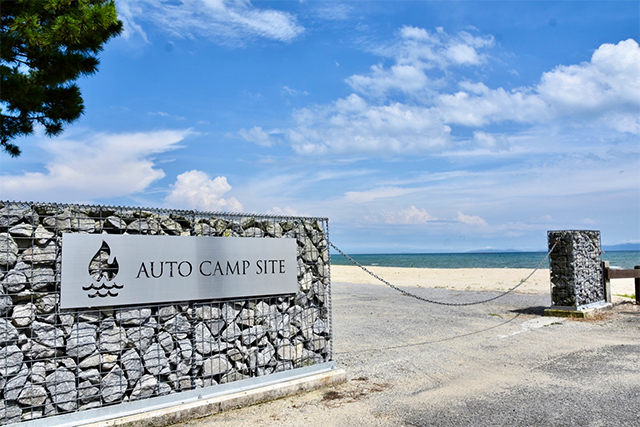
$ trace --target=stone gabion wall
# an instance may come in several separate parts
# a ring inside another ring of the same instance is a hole
[[[550,254],[550,270],[552,290],[552,301],[555,306],[572,307],[578,307],[602,301],[606,299],[601,258],[600,231],[568,230],[570,231],[548,231],[548,238],[549,250],[555,245],[554,249]]]
[[[0,424],[12,423],[169,394],[332,361],[331,308],[328,239],[328,220],[320,218],[268,217],[145,209],[0,202]],[[243,299],[154,304],[141,306],[61,310],[59,306],[62,233],[95,233],[191,236],[231,236],[253,238],[296,238],[298,245],[298,292],[294,295]]]

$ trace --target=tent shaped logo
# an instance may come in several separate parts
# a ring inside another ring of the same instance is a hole
[[[118,297],[118,291],[124,287],[124,285],[119,285],[114,281],[119,271],[119,266],[115,255],[111,260],[111,250],[108,244],[103,240],[101,246],[91,260],[88,267],[89,275],[95,280],[88,286],[83,286],[82,289],[89,292],[88,295],[89,298],[97,298]]]

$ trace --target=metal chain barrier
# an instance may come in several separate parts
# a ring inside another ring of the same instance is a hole
[[[526,278],[522,280],[514,287],[498,295],[488,299],[473,302],[459,303],[454,303],[431,300],[406,291],[394,285],[372,272],[342,251],[331,242],[329,242],[329,245],[356,266],[360,268],[376,279],[393,289],[405,295],[424,302],[434,304],[448,306],[466,306],[482,304],[493,301],[510,293],[525,283],[537,271],[548,258],[555,248],[558,242],[556,242],[538,265]]]

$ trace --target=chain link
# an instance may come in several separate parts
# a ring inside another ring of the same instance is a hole
[[[455,303],[431,300],[408,292],[394,285],[372,272],[342,251],[331,242],[329,242],[329,245],[356,266],[360,268],[375,278],[391,288],[405,295],[424,302],[434,304],[446,306],[469,306],[482,304],[493,301],[510,293],[525,283],[537,271],[548,258],[555,248],[558,242],[556,242],[538,265],[526,278],[522,280],[514,287],[498,295],[491,298],[479,301],[462,303]]]

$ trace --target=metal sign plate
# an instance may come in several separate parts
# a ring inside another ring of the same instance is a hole
[[[64,233],[62,243],[61,308],[101,307],[123,305],[286,294],[297,292],[297,245],[295,239],[176,236],[155,236]]]

